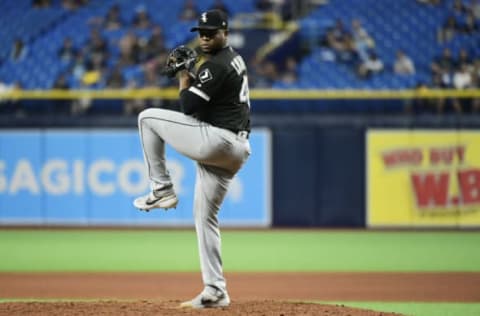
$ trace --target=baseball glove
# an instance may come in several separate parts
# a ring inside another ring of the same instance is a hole
[[[196,77],[193,73],[194,67],[198,60],[198,55],[196,51],[186,46],[182,45],[173,49],[169,54],[167,58],[166,64],[162,71],[162,74],[172,78],[180,71],[184,69],[188,71],[191,76]]]

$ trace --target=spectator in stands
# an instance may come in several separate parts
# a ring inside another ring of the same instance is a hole
[[[198,9],[194,0],[185,0],[184,4],[181,10],[179,18],[182,21],[192,21],[196,20],[199,15],[200,14]]]
[[[441,57],[436,59],[432,65],[433,84],[434,88],[441,89],[455,88],[456,89],[468,89],[474,87],[474,76],[472,73],[473,66],[466,50],[462,49],[460,52],[458,61],[454,61],[448,48],[445,48]],[[452,98],[451,103],[454,112],[461,113],[465,111],[465,99]],[[444,108],[450,103],[446,103],[444,99],[436,99],[437,112],[440,113],[444,112]],[[475,99],[472,104],[476,104]]]
[[[160,75],[165,65],[165,62],[157,58],[148,63],[144,65],[145,73],[145,87],[154,87],[153,84],[155,83],[157,87],[176,87],[177,85],[175,78],[170,78],[164,75]]]
[[[15,62],[23,60],[27,54],[28,50],[28,48],[20,38],[17,38],[14,42],[10,54],[10,59]]]
[[[354,65],[357,63],[358,59],[358,53],[353,36],[349,33],[347,33],[344,38],[343,48],[340,50],[336,52],[335,60],[336,59],[340,60],[339,61],[349,65]]]
[[[480,0],[471,0],[469,10],[473,15],[475,19],[480,20]]]
[[[75,80],[75,82],[79,83],[83,77],[86,71],[86,63],[85,56],[84,54],[80,52],[80,53],[76,55],[74,63],[72,69],[72,73],[73,77]]]
[[[32,3],[32,7],[37,9],[41,9],[50,7],[51,5],[51,0],[33,0]]]
[[[137,58],[135,61],[136,64],[140,64],[145,62],[149,59],[148,44],[148,38],[146,37],[138,37],[137,42],[138,48],[137,46],[138,51]]]
[[[365,62],[369,58],[369,54],[370,50],[374,48],[375,44],[373,39],[364,28],[361,23],[359,19],[353,19],[351,23],[352,27],[352,34],[356,51],[361,60],[361,61]]]
[[[122,69],[118,63],[112,70],[107,79],[106,84],[107,88],[116,89],[120,89],[124,87],[125,85],[125,79],[122,73]]]
[[[423,4],[436,6],[440,4],[441,2],[441,0],[416,0],[420,3]]]
[[[286,84],[291,84],[297,81],[298,77],[297,72],[297,62],[295,58],[290,56],[286,58],[285,63],[284,69],[281,75],[281,81]]]
[[[149,60],[143,64],[145,87],[154,87],[153,84],[158,82],[157,87],[173,87],[177,85],[176,81],[172,78],[167,78],[169,77],[159,74],[165,65],[168,53],[164,54],[166,55],[160,54]]]
[[[133,25],[136,29],[140,29],[145,30],[151,27],[151,22],[150,17],[148,14],[144,5],[140,5],[138,6],[137,6],[135,15],[133,19]]]
[[[449,74],[437,73],[439,74],[433,74],[432,77],[432,88],[437,89],[447,89],[451,87],[451,80]]]
[[[70,37],[66,37],[63,42],[62,46],[58,51],[58,56],[64,63],[68,63],[72,62],[75,58],[78,52],[78,50],[74,47],[72,39]]]
[[[230,14],[229,10],[223,1],[224,0],[215,0],[214,2],[209,9],[210,10],[218,10],[222,11],[228,15],[226,16],[230,16]]]
[[[104,78],[104,74],[106,70],[106,62],[97,55],[95,55],[87,61],[85,71],[81,79],[83,84],[88,87],[98,87],[103,85]]]
[[[159,65],[154,62],[150,62],[144,65],[144,82],[145,80],[144,87],[147,88],[157,88],[163,86],[163,84],[158,73],[159,73]]]
[[[450,74],[453,70],[454,64],[454,60],[452,56],[451,52],[449,48],[445,48],[443,51],[441,56],[435,58],[433,62],[431,64],[431,69],[434,75],[442,75],[442,77],[445,73]]]
[[[124,26],[125,24],[121,17],[120,6],[118,4],[112,5],[105,16],[94,16],[90,18],[87,22],[87,24],[91,25],[93,28],[109,30],[115,30],[120,28]]]
[[[133,31],[129,31],[122,37],[119,43],[120,53],[119,59],[119,63],[121,67],[130,66],[139,63],[140,46],[137,35]]]
[[[333,27],[328,28],[324,36],[321,40],[321,45],[326,47],[332,50],[334,56],[333,60],[339,60],[348,63],[352,61],[356,55],[356,51],[354,42],[353,37],[345,28],[342,19],[337,19]]]
[[[96,85],[100,83],[103,79],[103,73],[105,69],[107,64],[108,52],[108,48],[106,40],[102,37],[98,29],[92,29],[88,40],[86,45],[83,49],[82,52],[84,71],[81,81],[85,86],[91,87]],[[79,72],[81,72],[81,67],[79,64]],[[80,59],[79,62],[83,62]]]
[[[84,5],[89,2],[87,1],[89,0],[62,0],[62,7],[67,10],[75,10]]]
[[[165,86],[164,83],[171,81],[173,82],[176,78],[170,78],[161,74],[161,71],[165,65],[165,63],[159,63],[159,58],[153,58],[140,65],[137,69],[137,73],[140,70],[137,77],[142,87],[149,87],[153,88],[155,83],[157,85],[156,87]]]
[[[462,34],[472,35],[479,32],[479,26],[474,16],[472,12],[468,13],[463,24],[460,27],[460,32],[464,33]]]
[[[76,65],[78,62],[78,75],[82,75],[80,76],[78,84],[80,89],[88,89],[102,87],[104,86],[104,75],[106,70],[106,66],[105,61],[101,59],[99,55],[94,55],[87,59],[81,54],[77,55]],[[92,99],[87,96],[74,100],[71,107],[71,114],[78,115],[86,113],[89,109],[92,103]]]
[[[396,58],[394,64],[394,73],[398,75],[411,75],[415,74],[415,67],[413,62],[411,58],[405,54],[402,50],[398,50],[396,54]]]
[[[87,61],[95,59],[99,59],[103,62],[107,60],[108,54],[108,48],[106,40],[102,37],[98,29],[91,29],[90,36],[84,48],[84,53]]]
[[[453,88],[461,90],[471,88],[473,87],[473,79],[471,71],[469,69],[467,64],[462,64],[459,68],[455,70],[453,77]]]
[[[444,70],[441,71],[438,76],[440,78],[443,88],[445,88],[447,89],[452,87],[452,72],[450,72],[444,69]]]
[[[120,7],[117,3],[110,8],[105,17],[103,23],[103,27],[107,30],[115,30],[120,28],[123,27],[124,23],[122,20],[121,16]]]
[[[334,51],[339,52],[345,50],[345,43],[347,38],[348,32],[345,28],[342,20],[338,18],[334,26],[334,27],[327,30],[327,36],[326,40],[327,42],[327,46],[333,49]]]
[[[438,32],[437,37],[439,43],[443,43],[448,42],[454,37],[458,30],[458,27],[457,22],[454,16],[449,16],[446,21],[442,27]]]
[[[458,90],[470,89],[474,87],[474,84],[472,74],[469,69],[467,64],[461,64],[460,68],[456,69],[453,75],[452,83],[454,88]],[[466,104],[472,101],[464,98],[461,102],[458,98],[452,98],[452,103],[454,110],[458,113],[466,112],[465,111]]]
[[[370,52],[368,59],[364,62],[359,65],[358,70],[358,75],[362,78],[367,78],[375,74],[377,74],[383,71],[384,67],[384,65],[382,61],[375,52]]]
[[[464,48],[462,48],[459,53],[458,59],[456,61],[454,65],[456,70],[458,70],[463,66],[461,65],[466,65],[468,70],[471,71],[473,71],[473,62],[469,55],[468,51]]]
[[[162,64],[167,59],[168,51],[165,45],[162,28],[158,25],[153,28],[152,33],[146,44],[146,60],[150,60],[154,58],[160,58]]]
[[[472,72],[473,88],[478,89],[480,88],[480,58],[477,58],[473,64],[471,74]],[[472,112],[475,113],[479,114],[480,112],[480,98],[476,98],[472,100]]]
[[[454,17],[457,22],[461,21],[462,17],[468,12],[468,7],[464,4],[462,0],[454,0],[453,4],[453,8],[452,13]]]

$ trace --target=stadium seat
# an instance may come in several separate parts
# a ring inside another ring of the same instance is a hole
[[[311,50],[298,64],[299,81],[288,85],[278,80],[273,86],[281,89],[298,88],[339,89],[387,89],[414,88],[419,82],[430,83],[430,62],[446,47],[450,48],[455,57],[462,48],[467,49],[472,56],[480,56],[480,35],[457,35],[451,41],[441,44],[437,42],[436,32],[450,14],[454,0],[447,0],[438,6],[423,5],[415,0],[380,1],[376,0],[344,0],[329,2],[313,10],[298,21],[300,37],[303,45]],[[191,41],[195,35],[187,31],[197,21],[179,21],[178,17],[182,9],[183,1],[174,1],[168,2],[155,0],[129,1],[106,0],[102,1],[91,1],[76,10],[69,10],[62,8],[61,1],[55,0],[49,8],[37,9],[31,7],[31,0],[0,1],[0,35],[2,39],[0,46],[0,80],[8,82],[20,81],[24,87],[48,89],[53,85],[54,79],[60,74],[68,71],[71,64],[63,62],[56,57],[65,37],[71,37],[75,46],[80,48],[84,46],[94,25],[90,22],[95,18],[104,17],[113,5],[118,4],[121,11],[121,16],[126,25],[118,30],[104,30],[102,34],[108,43],[109,54],[108,65],[109,69],[116,64],[119,57],[118,41],[131,29],[130,24],[140,6],[146,9],[153,23],[162,26],[166,47],[170,48]],[[370,79],[362,80],[357,77],[355,67],[334,60],[332,51],[318,47],[320,40],[337,19],[341,19],[349,30],[351,19],[359,19],[365,28],[375,41],[375,50],[386,65],[385,72]],[[418,72],[416,76],[398,77],[391,71],[397,49],[403,49],[413,60]],[[11,46],[16,38],[22,39],[28,47],[28,53],[24,61],[14,62],[9,60]],[[225,2],[232,15],[255,11],[255,0]],[[134,79],[140,82],[142,75],[139,66],[124,69],[123,73],[127,80]],[[199,0],[195,2],[199,10],[205,10],[213,6],[214,0]],[[151,29],[135,31],[138,36],[146,41],[151,34]],[[73,89],[80,86],[79,84],[71,75],[69,81]]]

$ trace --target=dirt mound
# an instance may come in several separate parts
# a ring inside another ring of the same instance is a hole
[[[204,316],[217,315],[229,316],[232,315],[251,315],[274,316],[300,315],[357,316],[357,315],[364,316],[398,316],[402,314],[382,312],[353,308],[337,305],[328,305],[288,302],[284,301],[266,300],[254,300],[233,302],[229,308],[197,310],[178,308],[180,301],[153,301],[149,300],[133,301],[119,301],[110,300],[106,301],[92,301],[88,302],[72,301],[50,302],[12,302],[0,304],[0,315],[73,315],[163,315],[167,316],[172,315],[200,315]]]

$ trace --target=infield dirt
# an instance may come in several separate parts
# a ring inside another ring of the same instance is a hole
[[[309,304],[308,301],[345,301],[456,302],[480,302],[480,273],[315,273],[226,273],[232,305],[225,309],[206,310],[196,311],[178,308],[179,302],[192,298],[201,291],[202,286],[199,273],[6,273],[0,273],[0,298],[21,299],[21,302],[7,302],[0,304],[0,315],[263,315],[267,316],[276,315],[399,315],[399,314],[358,309],[337,305]]]

